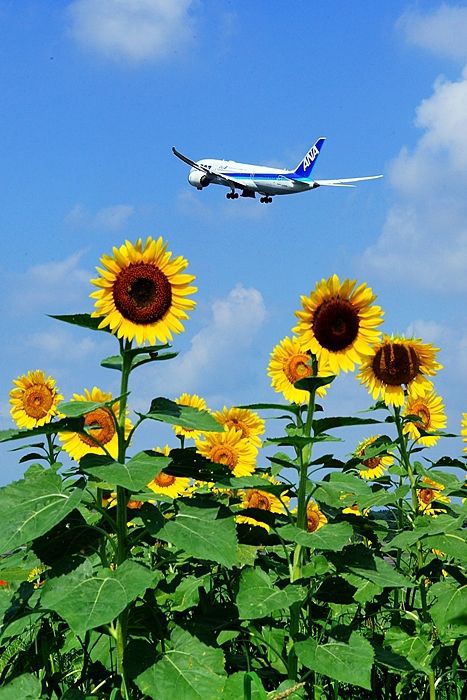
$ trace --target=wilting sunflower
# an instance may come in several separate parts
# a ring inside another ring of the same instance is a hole
[[[294,313],[299,319],[299,323],[292,331],[298,335],[303,350],[309,350],[329,365],[333,374],[343,371],[352,371],[356,365],[360,364],[365,356],[371,354],[371,345],[379,341],[380,333],[376,328],[382,323],[383,313],[380,307],[372,304],[376,298],[371,289],[364,284],[357,285],[355,280],[346,279],[341,283],[337,275],[333,276],[316,284],[316,288],[310,295],[300,297],[304,309]]]
[[[166,250],[168,244],[160,237],[156,240],[149,236],[144,243],[139,238],[134,245],[128,241],[119,248],[113,247],[113,256],[105,255],[101,257],[102,268],[96,268],[100,276],[91,282],[100,289],[91,293],[91,297],[96,298],[94,317],[102,317],[99,328],[109,327],[118,337],[133,340],[140,344],[147,342],[154,345],[157,341],[166,342],[172,340],[172,333],[181,333],[185,329],[180,321],[188,318],[187,311],[194,308],[195,302],[187,297],[198,290],[191,284],[196,277],[183,273],[188,264],[187,260],[181,256],[172,259],[172,253]]]
[[[277,393],[282,393],[287,401],[299,404],[308,401],[309,395],[307,391],[296,388],[293,384],[300,379],[312,376],[311,356],[303,347],[300,340],[295,337],[285,337],[272,351],[267,373],[271,378],[271,385]],[[323,359],[318,359],[318,377],[333,375],[330,367]],[[326,394],[327,386],[317,388],[317,394],[321,397]]]
[[[231,428],[223,432],[206,433],[204,440],[196,439],[196,446],[197,452],[213,462],[222,464],[228,467],[235,477],[251,475],[254,472],[257,454],[257,450],[248,439],[242,437],[241,431]]]
[[[174,401],[179,405],[192,407],[200,410],[209,411],[205,400],[196,394],[191,395],[187,393],[184,393]],[[185,428],[181,426],[172,426],[176,434],[176,435],[195,439],[202,435],[202,431],[194,429]]]
[[[261,439],[258,437],[265,432],[265,421],[258,416],[258,414],[249,409],[235,408],[237,407],[228,408],[224,406],[223,411],[218,411],[213,414],[216,420],[226,429],[234,428],[241,431],[242,437],[248,439],[255,447],[261,447]]]
[[[12,382],[16,385],[10,392],[11,416],[18,427],[30,429],[41,426],[51,421],[55,415],[59,415],[58,404],[64,397],[57,391],[55,380],[50,376],[46,378],[44,371],[36,370],[20,376]]]
[[[238,491],[241,498],[240,507],[246,509],[252,508],[279,514],[285,512],[285,507],[290,501],[290,496],[282,495],[280,499],[272,493],[255,488]],[[237,515],[234,520],[239,523],[263,527],[268,533],[271,527],[266,523],[249,516]],[[278,485],[282,483],[270,476],[264,476],[265,479],[272,484]]]
[[[417,496],[419,505],[419,509],[423,514],[435,517],[441,513],[445,513],[446,509],[437,507],[436,503],[450,503],[450,498],[441,493],[446,487],[428,477],[423,477],[421,481],[422,488],[417,490]]]
[[[362,460],[362,468],[359,469],[360,476],[365,479],[375,479],[383,475],[387,468],[393,464],[394,458],[387,454],[382,453],[366,459]],[[380,436],[378,435],[374,435],[360,442],[357,446],[354,453],[357,458],[360,458],[364,456],[366,450],[373,445]]]
[[[414,398],[409,396],[406,403],[403,415],[415,415],[419,417],[421,421],[407,422],[404,425],[404,432],[409,434],[412,439],[425,446],[432,446],[436,444],[440,436],[420,436],[420,428],[424,431],[429,432],[440,430],[446,427],[447,421],[442,398],[432,390],[422,397]]]
[[[190,482],[190,478],[172,476],[163,471],[162,471],[147,484],[148,488],[158,494],[169,496],[171,498],[175,498],[187,492]],[[169,457],[170,451],[170,447],[166,444],[164,448],[156,447],[154,451]]]
[[[463,442],[467,443],[467,413],[463,413],[461,424],[461,433],[463,440]],[[467,444],[464,448],[464,452],[465,450],[467,453]]]
[[[324,526],[328,521],[326,517],[322,512],[317,504],[313,501],[309,501],[306,512],[306,516],[307,532],[314,532]]]
[[[407,339],[401,336],[392,336],[384,335],[382,341],[373,347],[372,353],[362,364],[358,376],[362,384],[366,385],[372,397],[376,400],[380,395],[386,404],[403,405],[405,397],[404,388],[406,388],[410,396],[416,398],[424,395],[432,391],[432,385],[425,375],[432,376],[443,366],[435,360],[438,349],[418,339]]]
[[[64,448],[72,458],[78,461],[86,454],[105,454],[104,450],[96,442],[104,446],[107,451],[114,458],[118,458],[118,435],[115,423],[119,415],[119,400],[111,405],[111,410],[106,406],[99,407],[84,415],[84,425],[89,435],[82,434],[75,432],[60,432],[59,436]],[[84,394],[73,394],[72,401],[107,402],[112,400],[112,394],[102,391],[96,386],[90,391],[84,388]],[[125,422],[125,435],[127,437],[133,425],[126,417]]]

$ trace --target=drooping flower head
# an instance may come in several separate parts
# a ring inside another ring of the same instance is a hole
[[[39,369],[20,376],[12,382],[16,385],[10,392],[11,416],[18,427],[30,429],[42,426],[50,422],[55,416],[59,415],[58,404],[64,397],[57,391],[55,380],[50,376],[46,378],[45,373]]]
[[[241,431],[242,437],[247,439],[256,447],[261,447],[261,440],[259,436],[263,434],[265,430],[265,421],[261,418],[253,411],[249,409],[232,407],[231,408],[224,407],[222,411],[218,411],[213,414],[216,420],[227,430],[233,428]]]
[[[201,410],[209,411],[205,400],[196,394],[191,395],[187,393],[184,393],[174,401],[179,405],[192,407]],[[202,431],[187,428],[180,426],[173,426],[173,429],[178,436],[189,437],[194,439],[202,435]]]
[[[301,296],[303,309],[295,312],[300,321],[292,331],[298,335],[303,349],[310,351],[329,365],[333,374],[343,371],[352,371],[356,365],[360,364],[365,356],[371,354],[371,345],[379,341],[380,333],[376,328],[382,323],[383,313],[380,307],[372,304],[376,298],[371,289],[363,283],[358,286],[355,280],[344,279],[342,284],[337,275],[321,280],[309,297]]]
[[[467,413],[463,413],[461,425],[461,433],[463,440],[464,443],[467,443]],[[464,448],[464,451],[467,452],[467,444]]]
[[[307,525],[307,532],[314,532],[324,526],[328,521],[326,517],[322,512],[319,507],[316,503],[310,500],[308,503],[306,511]]]
[[[257,450],[248,439],[242,437],[242,431],[231,428],[223,432],[218,432],[206,433],[204,439],[196,439],[196,451],[211,461],[217,463],[227,466],[234,476],[248,476],[254,473],[257,454]]]
[[[421,436],[420,429],[426,432],[430,432],[440,430],[446,427],[447,421],[442,398],[432,390],[422,397],[408,397],[403,414],[405,416],[414,415],[419,417],[419,421],[412,421],[404,423],[404,432],[408,434],[413,440],[417,440],[418,444],[426,446],[434,446],[438,441],[440,436]]]
[[[165,342],[172,340],[172,333],[181,333],[185,329],[180,321],[188,318],[187,311],[194,308],[195,302],[187,297],[198,290],[192,284],[194,276],[183,273],[188,264],[187,260],[181,256],[172,259],[172,253],[167,250],[167,243],[160,237],[156,240],[149,236],[144,243],[139,238],[134,245],[128,241],[119,248],[113,247],[113,256],[105,255],[101,257],[102,268],[96,268],[100,276],[91,282],[100,289],[90,294],[95,300],[96,311],[91,315],[102,318],[99,328],[109,327],[120,339],[135,340],[140,345],[146,341],[153,345],[158,341]]]
[[[423,396],[432,390],[432,385],[426,376],[433,376],[443,366],[435,360],[438,349],[418,339],[407,339],[402,336],[392,336],[384,335],[382,341],[373,347],[372,354],[363,362],[358,375],[361,383],[365,385],[374,399],[380,397],[388,404],[403,406],[405,397],[404,389],[407,389],[410,396],[415,398]]]
[[[284,494],[279,498],[271,492],[263,490],[259,488],[252,488],[239,491],[241,498],[240,506],[244,509],[256,509],[278,514],[285,512],[285,507],[290,503],[290,497]],[[256,519],[250,516],[239,515],[234,519],[239,523],[262,527],[269,533],[270,527],[268,523]],[[270,483],[276,485],[281,485],[280,481],[268,475],[263,475],[263,478]]]
[[[440,493],[445,489],[444,485],[437,482],[428,477],[423,477],[421,481],[422,488],[417,490],[417,496],[419,505],[419,509],[423,514],[435,517],[441,513],[445,513],[447,509],[436,507],[438,502],[450,504],[450,498]]]
[[[394,458],[387,454],[381,453],[362,460],[362,466],[359,470],[360,476],[365,479],[375,479],[383,475],[387,468],[393,464]],[[362,458],[364,455],[366,450],[372,446],[380,436],[378,435],[374,435],[360,442],[357,446],[354,453],[357,458]]]
[[[59,436],[64,448],[72,458],[78,461],[86,454],[105,454],[102,445],[115,460],[118,456],[118,435],[115,421],[119,418],[119,401],[115,401],[110,408],[103,406],[97,408],[84,415],[84,426],[88,435],[75,432],[60,432]],[[112,394],[94,387],[91,391],[84,389],[84,394],[73,394],[72,401],[83,401],[104,403],[112,400]],[[125,422],[125,434],[127,437],[133,425],[126,417]]]
[[[182,477],[176,477],[161,470],[158,475],[151,480],[147,485],[149,489],[158,494],[168,496],[171,498],[175,498],[183,494],[188,494],[187,490],[190,484],[190,478]],[[156,447],[154,451],[169,457],[170,451],[170,447],[166,444],[164,448]]]
[[[287,401],[300,404],[308,401],[309,395],[307,391],[295,387],[294,383],[301,379],[312,376],[313,373],[310,354],[304,349],[299,339],[295,337],[285,337],[272,351],[267,373],[271,378],[271,385],[277,393],[282,393]],[[329,366],[323,359],[318,359],[318,376],[321,377],[334,374]],[[326,394],[327,386],[318,387],[316,394],[321,397]]]

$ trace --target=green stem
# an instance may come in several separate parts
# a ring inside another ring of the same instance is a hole
[[[432,672],[428,675],[429,683],[429,699],[432,700],[436,700],[436,694],[435,679],[434,672]]]

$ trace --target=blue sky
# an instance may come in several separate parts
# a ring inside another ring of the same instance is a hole
[[[117,392],[117,374],[99,367],[99,358],[115,353],[114,339],[58,324],[45,314],[92,311],[89,280],[101,254],[129,238],[164,235],[172,252],[186,256],[199,287],[197,309],[174,344],[180,355],[172,364],[142,368],[134,380],[133,406],[143,409],[154,395],[174,397],[185,391],[201,393],[212,408],[275,398],[265,372],[270,351],[292,328],[300,294],[309,294],[317,280],[335,273],[370,283],[386,313],[385,331],[412,333],[442,348],[440,358],[447,367],[435,380],[446,401],[450,430],[458,433],[461,412],[467,410],[467,274],[467,5],[426,2],[373,3],[368,0],[280,3],[197,0],[61,0],[0,0],[0,76],[2,95],[0,156],[0,208],[2,325],[0,427],[10,427],[8,395],[13,377],[38,367],[55,376],[64,396],[94,385]],[[314,176],[328,178],[384,173],[384,180],[362,183],[356,189],[325,189],[277,199],[265,207],[256,200],[225,200],[225,189],[213,186],[199,193],[187,183],[187,168],[170,153],[173,145],[194,158],[217,157],[284,167],[294,167],[318,136],[327,136]],[[353,375],[337,379],[326,402],[332,414],[364,409],[370,400]],[[6,483],[23,472],[4,445],[0,481]],[[161,442],[166,434],[153,426],[144,446]],[[453,439],[441,452],[458,453],[462,443]]]

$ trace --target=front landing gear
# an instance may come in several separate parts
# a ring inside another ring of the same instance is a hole
[[[226,196],[227,199],[235,199],[239,197],[238,193],[237,193],[233,191],[227,193]]]
[[[260,202],[263,203],[272,203],[272,197],[268,196],[264,196],[260,198]]]

